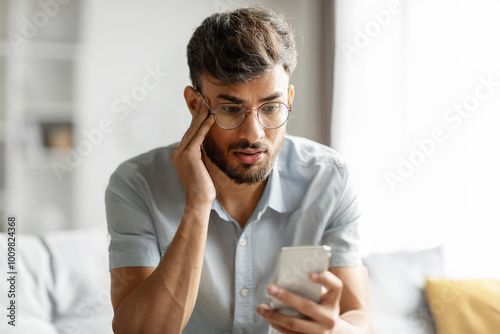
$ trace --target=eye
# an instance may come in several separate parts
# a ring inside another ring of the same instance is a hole
[[[278,112],[280,108],[280,105],[276,103],[272,103],[274,104],[267,104],[263,105],[260,111],[266,114],[266,115],[270,115],[274,114]]]
[[[242,109],[242,107],[238,105],[221,105],[219,109],[225,113],[228,114],[237,114],[241,113]]]

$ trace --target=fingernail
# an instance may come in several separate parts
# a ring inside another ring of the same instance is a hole
[[[273,284],[274,285],[270,285],[269,288],[269,292],[272,296],[273,295],[277,294],[280,290],[277,286]]]
[[[311,273],[310,275],[311,279],[316,280],[319,278],[319,274],[317,273]]]

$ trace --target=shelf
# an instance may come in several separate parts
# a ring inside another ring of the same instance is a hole
[[[75,103],[67,102],[45,102],[41,101],[39,102],[28,102],[24,104],[25,113],[28,119],[35,119],[42,122],[63,122],[72,120],[73,113],[77,106]]]
[[[57,1],[43,1],[17,0],[10,2],[6,0],[0,0],[0,54],[16,57],[66,59],[74,57],[78,52],[78,42],[80,38],[80,10],[81,4],[80,0],[72,0],[65,4],[61,4]],[[15,37],[19,41],[17,45],[11,45],[9,39]]]
[[[44,103],[47,101],[54,101],[66,103],[70,103],[73,99],[73,62],[70,60],[58,60],[36,59],[25,61],[25,71],[22,96],[27,103]]]
[[[73,173],[65,172],[63,181],[53,168],[53,162],[64,163],[73,146],[75,111],[78,107],[75,103],[74,84],[75,66],[81,53],[79,42],[80,38],[81,0],[62,1],[14,0],[0,0],[0,218],[2,213],[15,213],[24,217],[24,228],[26,232],[40,232],[55,226],[53,221],[59,219],[58,228],[71,226],[74,212],[73,207],[75,189]],[[18,44],[12,44],[10,39],[16,35],[20,38]]]
[[[19,46],[19,52],[14,56],[21,58],[34,58],[38,59],[42,58],[58,60],[59,59],[74,59],[79,53],[79,45],[74,43],[60,42],[55,42],[36,40],[31,40],[27,43]],[[4,45],[5,53],[7,55],[14,55],[14,52],[6,48],[12,48],[7,40],[7,45]]]
[[[52,163],[57,162],[66,166],[65,158],[68,153],[67,151],[56,149],[50,149],[44,148],[39,151],[37,147],[37,152],[29,157],[29,160],[25,161],[20,169],[22,171],[27,175],[33,172],[41,172],[46,171],[51,177],[51,179],[53,175],[53,181],[57,181],[57,176]],[[67,174],[68,176],[73,174],[68,172],[64,174],[65,178]]]
[[[80,10],[81,4],[79,0],[72,0],[62,5],[57,1],[50,2],[53,6],[42,8],[40,4],[48,1],[29,1],[25,2],[24,16],[34,29],[34,36],[30,39],[34,41],[59,42],[68,43],[74,43],[80,39]],[[23,24],[26,25],[26,21],[18,20],[19,24],[11,24],[14,31],[18,33],[22,31]],[[45,20],[38,20],[35,18],[48,18]]]
[[[26,122],[16,130],[17,136],[16,140],[19,144],[17,152],[17,155],[21,160],[23,166],[33,169],[50,169],[53,162],[64,162],[67,155],[71,149],[73,144],[73,125],[70,121],[58,122],[52,122],[32,120]]]

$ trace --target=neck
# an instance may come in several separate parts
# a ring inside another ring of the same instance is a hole
[[[237,184],[226,175],[206,157],[205,163],[216,189],[216,197],[228,214],[239,223],[239,225],[243,228],[255,209],[260,199],[267,182],[267,179],[259,183],[253,184]]]

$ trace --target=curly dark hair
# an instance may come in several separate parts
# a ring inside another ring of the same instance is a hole
[[[203,74],[216,78],[226,84],[240,84],[260,77],[267,71],[276,65],[281,64],[290,77],[298,62],[295,41],[291,28],[283,14],[278,14],[264,7],[258,6],[237,9],[230,12],[216,13],[205,19],[195,31],[190,40],[187,47],[187,56],[191,80],[194,87],[201,91],[200,79]]]

